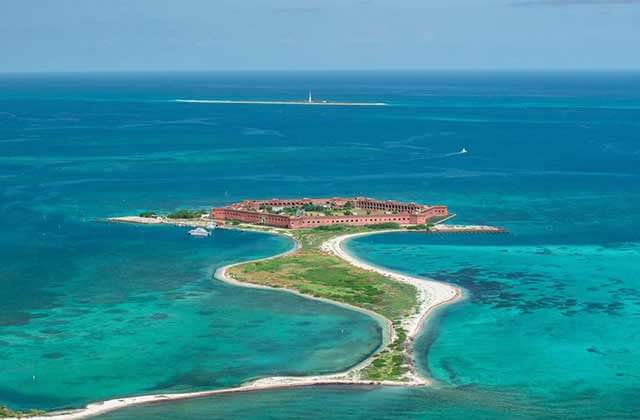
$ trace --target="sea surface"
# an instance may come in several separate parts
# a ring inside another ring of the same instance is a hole
[[[216,268],[227,263],[277,254],[293,246],[288,240],[270,235],[217,230],[211,238],[190,238],[183,228],[108,224],[103,217],[182,208],[206,208],[252,197],[274,197],[359,195],[448,205],[459,223],[484,223],[507,227],[508,235],[432,235],[421,233],[396,233],[359,238],[347,244],[352,253],[379,266],[449,282],[464,288],[466,300],[438,312],[416,343],[417,365],[438,382],[433,389],[321,387],[240,394],[126,409],[103,418],[296,418],[318,416],[333,418],[635,418],[640,408],[640,165],[640,74],[624,73],[227,73],[0,75],[0,358],[0,405],[50,409],[82,406],[87,402],[130,395],[221,388],[259,377],[280,374],[304,375],[346,369],[377,349],[380,327],[365,315],[283,293],[233,287],[211,278]],[[386,102],[386,107],[332,107],[180,103],[176,99],[281,100],[304,99],[310,88],[317,99]]]

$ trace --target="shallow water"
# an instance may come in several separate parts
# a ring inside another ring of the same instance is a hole
[[[640,294],[637,275],[640,271],[640,245],[636,243],[610,245],[554,244],[522,245],[518,239],[506,234],[482,238],[477,235],[467,235],[454,238],[416,233],[375,236],[354,240],[349,246],[355,253],[398,270],[454,283],[464,288],[467,299],[462,303],[449,307],[436,325],[437,333],[425,334],[416,346],[419,363],[443,385],[456,388],[471,386],[493,391],[506,390],[543,401],[553,412],[560,407],[590,408],[601,415],[628,400],[640,390],[640,367],[638,349],[640,345]]]
[[[222,418],[289,419],[310,418],[345,419],[383,419],[416,418],[461,419],[473,414],[475,418],[494,419],[530,418],[544,412],[529,401],[521,401],[516,398],[497,399],[495,395],[466,392],[434,390],[427,388],[353,387],[324,386],[312,388],[303,388],[284,390],[272,390],[256,393],[236,394],[184,401],[167,404],[163,403],[130,408],[96,417],[100,419],[118,420],[132,418],[149,419],[153,418],[180,419],[187,417],[193,419]]]
[[[27,257],[19,251],[3,269],[5,280],[13,281],[16,288],[2,292],[10,301],[19,300],[13,309],[4,307],[1,331],[2,344],[0,401],[11,405],[50,408],[81,405],[94,400],[135,394],[185,391],[233,386],[253,377],[281,374],[299,375],[334,371],[337,367],[346,368],[358,362],[377,347],[381,335],[377,324],[362,314],[282,293],[233,287],[211,278],[215,268],[231,261],[266,256],[290,248],[291,242],[271,235],[223,231],[216,231],[213,238],[191,238],[185,228],[128,226],[94,223],[78,226],[66,224],[60,229],[66,233],[64,243],[46,244],[51,238],[49,231],[32,244],[38,255],[27,265]],[[27,286],[30,296],[21,297]]]
[[[640,77],[636,74],[347,73],[315,74],[202,74],[6,76],[0,77],[0,292],[0,403],[18,408],[76,406],[90,400],[149,392],[218,387],[273,373],[309,373],[342,369],[374,349],[380,334],[373,320],[335,307],[278,293],[241,289],[211,281],[211,273],[219,264],[278,253],[291,245],[279,237],[223,231],[206,240],[189,238],[182,229],[112,225],[95,222],[98,217],[218,205],[249,197],[360,195],[447,204],[460,222],[497,224],[509,228],[509,236],[428,237],[419,233],[361,238],[350,245],[359,256],[382,266],[443,279],[467,288],[469,300],[451,307],[418,343],[419,363],[438,379],[444,389],[429,391],[319,388],[206,399],[193,402],[193,417],[251,413],[263,403],[282,418],[323,408],[326,416],[354,413],[399,417],[460,416],[471,413],[497,418],[506,411],[520,417],[629,417],[637,410],[638,373],[637,336],[638,244],[640,240],[640,145]],[[317,98],[389,102],[391,106],[380,108],[279,107],[180,104],[176,98],[287,99],[303,97],[311,85]],[[153,413],[158,417],[181,412],[172,404],[135,409],[136,414]],[[335,335],[345,324],[352,325],[342,337]],[[264,401],[279,401],[278,409]],[[464,146],[470,153],[455,155]]]

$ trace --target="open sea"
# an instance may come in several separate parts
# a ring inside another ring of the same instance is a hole
[[[464,288],[466,299],[437,313],[416,343],[417,365],[438,383],[432,388],[343,387],[331,386],[248,393],[130,408],[99,417],[104,419],[321,418],[423,419],[496,418],[637,419],[640,407],[640,74],[628,73],[271,73],[76,74],[0,75],[0,403],[16,409],[80,407],[91,401],[149,393],[193,391],[233,386],[255,377],[325,373],[346,369],[376,350],[382,334],[375,321],[360,313],[283,293],[228,286],[211,277],[220,265],[284,252],[293,245],[287,239],[256,233],[217,230],[211,238],[189,238],[184,228],[108,224],[102,217],[184,208],[206,208],[248,198],[358,195],[448,205],[459,223],[493,224],[509,229],[506,235],[395,233],[353,239],[347,246],[358,257],[384,267],[449,282]],[[387,102],[387,107],[333,107],[178,103],[175,99],[304,100],[310,88],[316,99]]]

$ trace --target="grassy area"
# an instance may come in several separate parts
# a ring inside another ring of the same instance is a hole
[[[425,225],[421,225],[407,226],[406,229],[412,231],[430,231],[433,227],[433,225],[431,224],[423,224]]]
[[[307,251],[317,249],[326,241],[333,237],[342,235],[367,231],[365,228],[338,224],[334,225],[321,226],[311,229],[302,229],[292,230],[291,233],[296,240],[301,244],[303,250]]]
[[[336,257],[314,250],[308,251],[302,250],[294,254],[270,260],[249,263],[234,267],[230,271],[231,276],[239,281],[293,289],[311,296],[325,298],[372,310],[390,319],[397,319],[416,305],[415,290],[411,285],[398,283],[378,274],[359,269]]]
[[[409,372],[409,363],[404,348],[406,337],[406,332],[401,328],[396,326],[395,330],[398,337],[389,346],[389,347],[378,354],[371,364],[361,371],[361,375],[362,379],[375,380],[401,380],[404,375]]]
[[[296,230],[291,232],[302,246],[296,253],[268,260],[242,264],[231,268],[228,273],[238,281],[296,290],[307,295],[329,299],[374,311],[394,322],[397,338],[389,347],[378,355],[370,366],[363,371],[363,376],[368,379],[377,380],[389,379],[398,380],[408,371],[406,356],[403,351],[406,336],[403,330],[397,327],[399,319],[415,311],[417,304],[415,286],[397,282],[379,274],[358,268],[335,256],[322,252],[319,248],[321,244],[333,237],[345,234],[371,231],[370,228],[334,225],[317,228]]]
[[[16,411],[12,410],[5,406],[0,406],[0,418],[19,418],[32,417],[46,414],[44,410],[31,409],[27,411]]]
[[[355,267],[343,260],[320,250],[320,245],[333,237],[347,234],[371,231],[370,227],[357,227],[341,225],[332,225],[308,229],[291,230],[291,234],[302,246],[296,253],[264,261],[246,263],[231,268],[228,273],[236,279],[244,282],[268,285],[272,287],[286,287],[316,297],[321,297],[371,310],[380,314],[393,321],[413,311],[417,304],[415,288],[411,285],[397,282],[379,274]]]
[[[199,210],[197,209],[195,210],[182,209],[168,214],[167,217],[171,219],[195,219],[200,218],[201,215],[209,213],[207,210]]]

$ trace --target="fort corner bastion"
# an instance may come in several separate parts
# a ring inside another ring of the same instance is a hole
[[[328,198],[277,199],[261,200],[246,200],[223,207],[211,209],[210,217],[219,221],[235,221],[244,223],[292,229],[334,225],[345,225],[360,226],[387,223],[396,223],[402,225],[422,225],[449,217],[447,206],[441,205],[424,205],[411,202],[403,202],[388,200],[379,200],[363,197],[344,198],[340,197]]]

